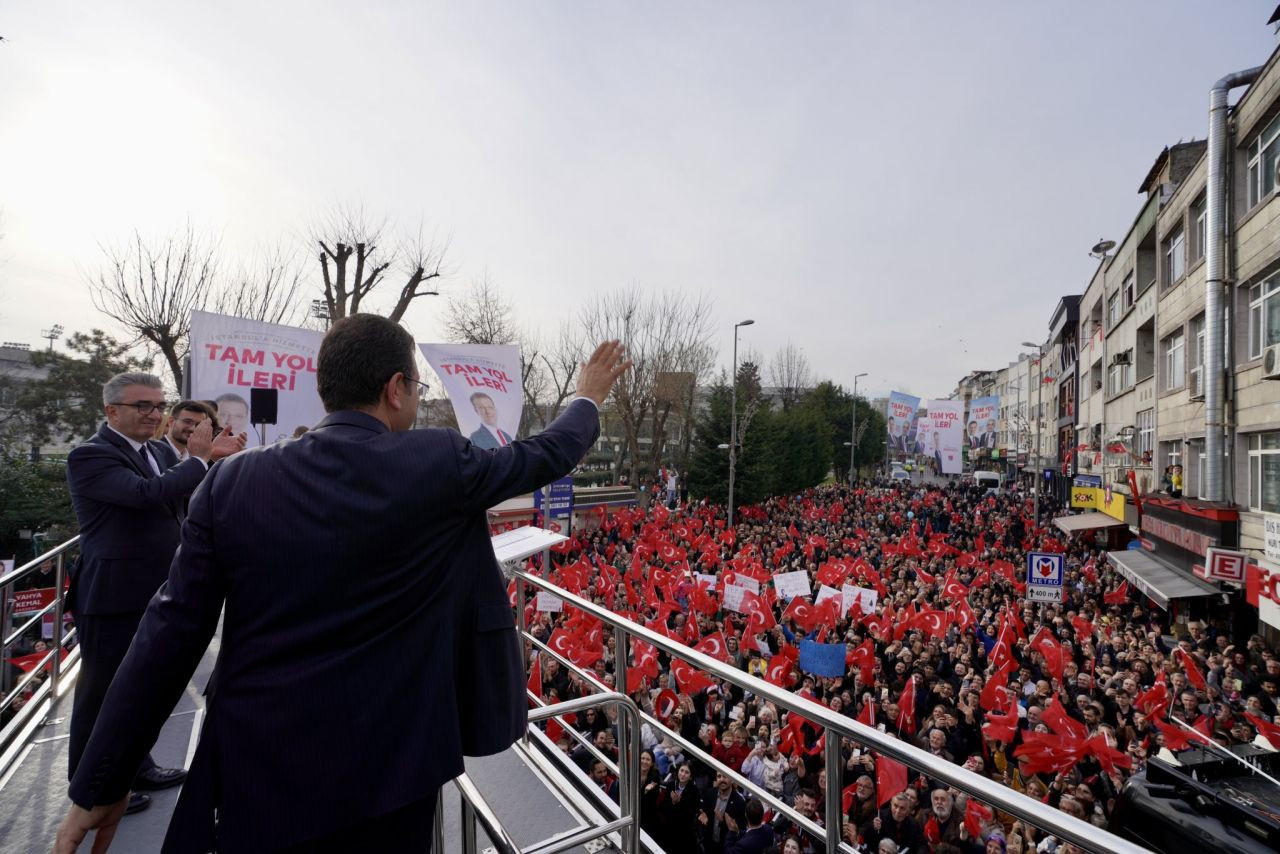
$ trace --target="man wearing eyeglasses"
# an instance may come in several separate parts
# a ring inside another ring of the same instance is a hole
[[[102,388],[106,420],[97,434],[69,454],[66,475],[81,534],[81,557],[72,569],[67,608],[74,615],[82,658],[73,707],[69,741],[69,775],[75,773],[110,684],[128,648],[149,601],[166,578],[175,551],[187,499],[204,477],[211,462],[243,448],[244,438],[232,436],[229,429],[214,438],[210,420],[198,409],[201,418],[185,435],[186,460],[179,463],[167,444],[150,440],[167,416],[161,380],[147,373],[124,373],[110,379]],[[148,754],[143,760],[133,784],[133,789],[162,789],[182,783],[185,771],[157,767]],[[135,812],[149,806],[149,798],[134,791],[128,807]]]
[[[191,435],[201,422],[207,419],[213,424],[217,424],[216,411],[206,403],[196,400],[182,400],[171,409],[164,439],[166,444],[173,452],[176,458],[175,463],[185,462],[190,456],[188,442]]]

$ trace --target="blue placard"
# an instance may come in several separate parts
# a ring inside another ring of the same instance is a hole
[[[846,648],[844,644],[825,644],[802,640],[799,646],[799,668],[804,672],[823,677],[838,677],[845,675]]]
[[[548,492],[547,501],[547,512],[549,517],[555,519],[561,519],[569,517],[573,509],[574,497],[574,485],[572,476],[567,476],[551,483],[548,487],[534,491],[534,509],[542,509],[544,491]]]

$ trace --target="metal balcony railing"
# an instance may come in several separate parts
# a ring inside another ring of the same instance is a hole
[[[13,685],[7,688],[0,687],[0,709],[6,709],[34,685],[35,691],[23,707],[0,731],[0,779],[7,772],[36,728],[43,722],[54,700],[70,689],[77,673],[80,653],[78,646],[68,652],[68,645],[75,639],[76,629],[64,632],[63,619],[65,601],[66,559],[69,552],[78,549],[79,540],[77,536],[0,577],[0,664],[7,673],[12,648],[27,632],[39,625],[46,615],[53,615],[53,632],[47,653]],[[5,635],[12,611],[16,585],[39,572],[48,560],[55,560],[53,599],[14,630]],[[41,680],[46,672],[49,678]]]
[[[773,703],[779,710],[799,714],[822,729],[825,737],[824,764],[828,786],[823,827],[666,727],[658,719],[642,711],[641,719],[741,788],[825,843],[827,852],[854,852],[854,848],[842,840],[841,739],[849,739],[859,746],[900,763],[1060,839],[1071,842],[1085,851],[1142,854],[1146,849],[987,778],[898,739],[721,662],[629,620],[523,570],[511,570],[517,585],[517,624],[522,638],[583,678],[584,683],[603,692],[610,691],[591,673],[579,668],[530,634],[524,618],[527,587],[549,592],[610,628],[614,632],[616,693],[628,695],[627,670],[631,638],[642,640],[669,655],[685,660],[702,671]],[[637,765],[619,764],[619,781],[626,777],[633,793],[638,789]],[[584,707],[601,703],[607,692],[575,700]],[[594,751],[585,738],[566,725],[565,731]],[[551,715],[563,704],[541,710]],[[549,565],[549,553],[543,552],[544,566]],[[522,655],[527,656],[526,644],[522,644]]]

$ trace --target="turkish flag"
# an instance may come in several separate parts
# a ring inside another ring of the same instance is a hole
[[[682,693],[692,695],[704,690],[713,684],[713,680],[704,673],[681,659],[673,658],[671,666],[671,670]]]
[[[1176,647],[1173,652],[1173,658],[1185,669],[1187,679],[1201,692],[1206,692],[1206,681],[1192,656],[1180,647]]]
[[[1127,580],[1121,583],[1115,590],[1104,593],[1104,603],[1110,605],[1122,605],[1126,602],[1129,590],[1129,585]]]
[[[1080,615],[1076,615],[1071,618],[1072,625],[1075,630],[1078,643],[1092,639],[1094,627],[1087,619]]]
[[[1167,705],[1170,699],[1166,682],[1159,681],[1146,691],[1141,693],[1136,699],[1135,704],[1138,709],[1148,716],[1154,711]]]
[[[846,666],[859,668],[863,682],[869,684],[871,683],[875,661],[875,651],[873,642],[869,638],[859,646],[846,654]]]
[[[980,695],[980,704],[985,711],[992,712],[1005,704],[1001,702],[1000,691],[1008,692],[1007,684],[1009,676],[1017,667],[1016,662],[1009,661],[987,680]]]
[[[916,732],[916,693],[915,676],[911,675],[908,679],[899,698],[898,732],[900,736],[904,732],[909,736],[914,736]]]
[[[791,675],[793,668],[793,662],[781,655],[776,655],[771,659],[765,675],[765,680],[781,688],[789,688],[791,683]]]
[[[1009,712],[1002,714],[989,713],[982,727],[982,732],[987,738],[1008,743],[1014,741],[1019,725],[1019,717],[1016,704],[1013,704]]]
[[[535,696],[538,700],[542,700],[542,681],[540,661],[540,656],[535,653],[527,686],[527,691]],[[538,705],[531,697],[529,702],[531,707]]]
[[[1033,648],[1041,654],[1045,662],[1046,669],[1060,682],[1063,678],[1064,668],[1064,655],[1061,645],[1051,635],[1047,635],[1033,644]]]
[[[876,756],[876,770],[877,804],[881,807],[907,788],[907,770],[906,766],[884,756]]]
[[[816,611],[813,605],[805,599],[796,597],[783,613],[784,619],[791,619],[806,632],[811,631],[814,627],[814,620],[816,616]]]
[[[970,796],[967,800],[964,819],[964,824],[970,839],[977,840],[982,838],[982,827],[993,818],[993,811]]]
[[[1042,721],[1056,734],[1080,741],[1087,739],[1088,735],[1088,728],[1083,723],[1069,716],[1056,695],[1055,695],[1042,713]]]
[[[1265,721],[1245,711],[1244,716],[1273,747],[1280,748],[1280,726]]]
[[[1200,730],[1195,728],[1184,728],[1176,724],[1165,723],[1157,717],[1152,720],[1164,738],[1164,746],[1173,752],[1184,750],[1195,744],[1211,744],[1211,739]]]
[[[718,631],[707,635],[698,642],[694,649],[722,662],[728,662],[728,657],[726,640],[723,632]]]

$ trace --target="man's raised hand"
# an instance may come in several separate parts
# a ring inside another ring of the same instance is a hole
[[[633,363],[625,359],[625,349],[619,341],[614,340],[601,343],[588,360],[580,368],[577,386],[577,396],[591,398],[598,406],[603,405],[616,381]]]

